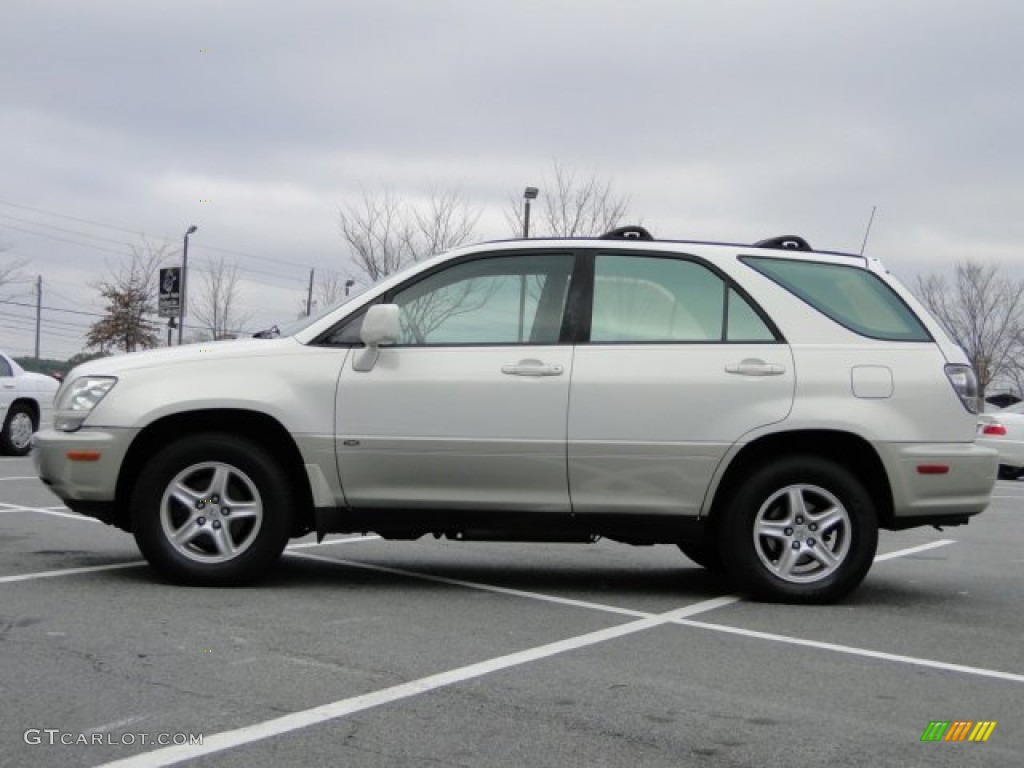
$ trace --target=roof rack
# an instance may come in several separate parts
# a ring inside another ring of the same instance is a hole
[[[803,237],[792,235],[774,237],[758,241],[752,245],[755,247],[789,250],[810,251],[814,250]]]
[[[638,240],[653,241],[654,239],[650,232],[644,227],[637,225],[628,225],[613,229],[606,233],[600,236],[600,239],[633,239]]]

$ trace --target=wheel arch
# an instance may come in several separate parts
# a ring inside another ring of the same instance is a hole
[[[863,438],[853,433],[834,430],[797,430],[762,436],[745,445],[731,458],[711,492],[713,496],[706,506],[708,523],[714,527],[721,518],[723,509],[728,503],[732,491],[752,468],[782,456],[801,455],[812,455],[832,461],[850,471],[861,481],[874,502],[877,510],[879,527],[890,528],[894,518],[892,490],[886,470],[875,448]]]
[[[126,531],[131,531],[131,498],[136,481],[147,458],[175,439],[190,435],[209,433],[240,436],[252,440],[267,450],[283,467],[294,490],[298,494],[294,535],[298,535],[314,528],[312,493],[304,469],[302,456],[292,436],[280,422],[265,413],[239,409],[207,409],[185,412],[166,416],[147,425],[133,440],[120,467],[115,492],[117,512],[113,524]]]
[[[30,410],[33,418],[34,425],[38,428],[40,424],[41,414],[41,410],[38,402],[32,398],[24,396],[18,396],[8,407],[8,413],[12,407],[20,405],[24,406]]]

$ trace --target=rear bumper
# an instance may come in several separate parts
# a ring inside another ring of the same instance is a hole
[[[894,528],[906,528],[920,525],[943,524],[952,525],[964,523],[966,519],[983,511],[989,504],[997,473],[998,455],[994,450],[972,443],[937,444],[931,443],[884,443],[875,445],[886,469],[893,495]]]

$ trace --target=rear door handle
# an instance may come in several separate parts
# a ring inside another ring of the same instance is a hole
[[[732,374],[757,377],[762,376],[774,376],[783,374],[785,371],[785,367],[780,365],[767,363],[761,359],[747,358],[736,364],[727,365],[725,368],[726,372]]]
[[[515,364],[506,364],[501,367],[502,374],[533,377],[556,376],[562,375],[564,371],[563,365],[548,365],[537,359],[524,359]]]

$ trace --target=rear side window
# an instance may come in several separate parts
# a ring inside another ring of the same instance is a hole
[[[828,317],[852,331],[869,338],[897,341],[932,341],[931,336],[907,305],[885,282],[869,271],[855,267],[838,264],[757,257],[741,257],[744,262],[774,281]]]
[[[669,343],[774,342],[776,337],[746,300],[713,271],[694,261],[663,256],[627,255],[602,255],[596,257],[590,341],[596,343]]]

